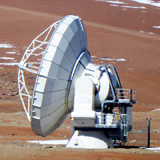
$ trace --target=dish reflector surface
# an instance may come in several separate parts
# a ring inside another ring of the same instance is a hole
[[[53,33],[49,41],[42,59],[41,62],[36,79],[33,93],[33,97],[31,111],[31,122],[32,130],[37,134],[43,136],[47,136],[57,128],[61,124],[68,114],[72,109],[73,105],[74,85],[76,78],[80,76],[83,72],[87,64],[91,62],[89,53],[87,51],[87,38],[85,29],[81,19],[76,16],[69,15],[63,18],[59,23],[56,29]]]

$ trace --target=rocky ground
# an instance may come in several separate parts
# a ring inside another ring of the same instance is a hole
[[[19,0],[8,1],[0,0],[0,149],[0,159],[10,160],[11,159],[48,159],[93,160],[110,160],[133,159],[142,160],[159,159],[160,151],[150,151],[145,149],[147,136],[146,132],[142,134],[135,133],[130,136],[126,148],[119,148],[104,150],[87,150],[67,149],[63,146],[57,146],[33,144],[27,143],[28,140],[46,140],[69,139],[72,133],[70,115],[60,128],[47,137],[43,138],[38,136],[33,133],[25,115],[18,93],[17,78],[18,68],[17,66],[26,48],[35,37],[51,24],[68,14],[72,14],[80,16],[83,20],[87,32],[88,40],[88,49],[92,56],[94,63],[113,64],[116,68],[120,77],[123,88],[135,88],[137,93],[137,100],[138,104],[134,105],[133,112],[133,120],[134,128],[139,127],[145,131],[147,124],[147,118],[152,118],[151,125],[151,147],[160,147],[160,98],[159,94],[160,88],[159,84],[160,80],[160,69],[159,56],[160,29],[152,26],[159,26],[159,18],[160,8],[152,6],[137,3],[130,1],[121,1],[129,4],[118,4],[118,7],[113,4],[90,0],[71,0],[67,1],[63,0],[56,1],[46,0],[26,0],[17,1]],[[124,8],[123,5],[141,7],[141,9]],[[113,59],[107,62],[106,58]],[[141,145],[143,148],[136,148]],[[8,47],[4,44],[10,44]],[[141,124],[136,122],[143,122]]]

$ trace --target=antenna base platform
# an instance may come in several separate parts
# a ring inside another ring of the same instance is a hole
[[[78,148],[95,149],[99,149],[114,148],[114,144],[111,138],[107,138],[103,132],[99,131],[77,131],[79,130],[75,131],[73,135],[66,146],[68,148]]]

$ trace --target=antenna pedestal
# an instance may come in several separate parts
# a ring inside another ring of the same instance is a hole
[[[69,142],[66,147],[71,148],[86,148],[90,149],[97,148],[101,149],[106,148],[113,148],[113,143],[111,138],[106,137],[106,136],[103,131],[92,131],[95,127],[96,116],[96,112],[94,110],[94,96],[95,88],[92,80],[88,77],[83,76],[78,79],[77,80],[75,84],[75,90],[74,105],[74,109],[72,113],[71,114],[73,129],[74,127],[75,131]]]
[[[99,131],[77,131],[79,130],[75,131],[73,135],[66,146],[68,148],[79,148],[94,149],[98,149],[113,148],[114,146],[113,141],[105,136],[103,132]]]

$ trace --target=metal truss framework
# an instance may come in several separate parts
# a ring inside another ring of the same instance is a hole
[[[27,78],[24,73],[26,71],[31,73],[32,74],[37,75],[40,62],[36,59],[35,61],[35,56],[40,56],[42,57],[44,53],[44,51],[47,45],[51,35],[59,23],[61,21],[58,21],[54,23],[45,30],[33,40],[26,50],[19,64],[18,75],[18,88],[20,97],[24,110],[29,121],[31,121],[31,111],[32,97],[31,93],[26,84],[26,78]],[[33,87],[31,90],[33,91]]]

